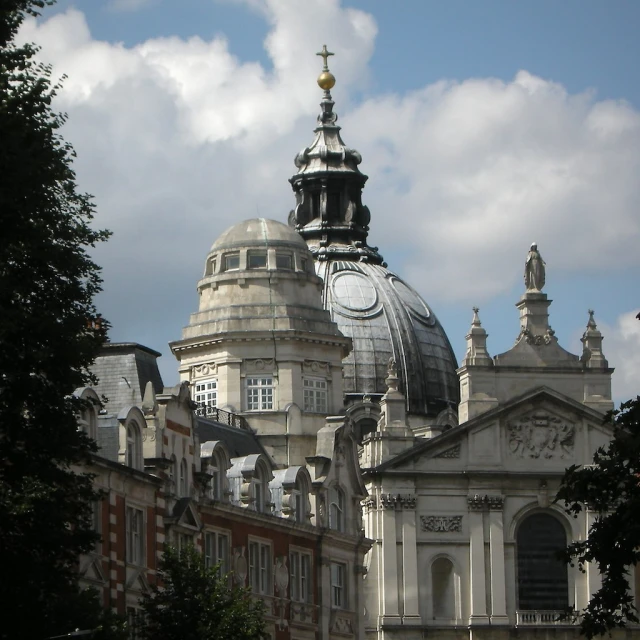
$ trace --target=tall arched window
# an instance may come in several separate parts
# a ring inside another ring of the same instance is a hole
[[[179,494],[182,498],[188,496],[189,492],[189,487],[188,466],[187,462],[185,458],[183,458],[180,465],[179,486]]]
[[[547,513],[536,513],[527,517],[520,525],[517,534],[518,610],[562,610],[568,607],[568,580],[567,565],[556,557],[558,552],[566,547],[567,542],[565,529],[557,518]]]
[[[141,439],[140,432],[137,426],[134,422],[127,423],[126,432],[126,465],[133,468],[139,469],[141,465]]]
[[[451,620],[456,617],[455,578],[453,563],[447,558],[442,557],[436,559],[433,563],[431,569],[432,595],[432,614],[434,619],[444,619]]]
[[[329,528],[332,529],[343,532],[345,531],[346,517],[345,513],[346,501],[344,492],[339,486],[335,485],[329,490]]]
[[[296,522],[303,523],[308,522],[308,490],[307,483],[304,477],[299,476],[296,482],[296,487],[294,491],[294,508],[295,510],[294,515]]]
[[[254,503],[255,510],[259,512],[267,512],[270,500],[270,494],[268,486],[268,473],[264,463],[260,462],[256,465],[256,470],[253,481]]]

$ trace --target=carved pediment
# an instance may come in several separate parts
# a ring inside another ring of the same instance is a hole
[[[576,427],[574,423],[563,417],[555,415],[543,407],[509,420],[507,424],[507,438],[509,455],[516,458],[533,459],[540,458],[566,460],[574,457]]]

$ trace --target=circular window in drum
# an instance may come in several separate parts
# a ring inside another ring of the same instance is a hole
[[[430,311],[426,304],[417,293],[402,281],[395,278],[392,281],[394,287],[409,310],[421,320],[431,322],[433,321]]]
[[[363,275],[352,272],[344,273],[345,272],[335,275],[332,281],[333,300],[346,309],[358,312],[363,312],[372,308],[377,303],[377,292],[369,280]]]

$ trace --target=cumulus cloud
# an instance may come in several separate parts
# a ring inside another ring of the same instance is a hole
[[[241,0],[262,14],[270,27],[265,43],[271,67],[232,56],[226,38],[155,38],[131,47],[94,39],[81,12],[72,9],[42,21],[27,20],[20,37],[42,44],[42,57],[68,76],[56,106],[70,114],[64,135],[78,150],[77,172],[81,186],[96,195],[100,225],[114,230],[113,239],[96,253],[105,273],[104,313],[113,321],[115,339],[137,339],[160,347],[176,337],[197,303],[193,292],[209,246],[228,225],[258,215],[285,221],[294,199],[286,179],[294,172],[293,155],[310,142],[321,95],[315,83],[321,61],[313,55],[325,41],[336,54],[330,65],[338,79],[334,93],[346,143],[363,153],[362,170],[371,176],[363,198],[372,211],[372,241],[421,292],[453,300],[480,300],[511,289],[528,246],[534,239],[555,270],[607,270],[638,262],[640,186],[640,114],[624,102],[600,101],[592,94],[570,95],[562,86],[522,70],[512,81],[480,78],[459,82],[445,80],[405,95],[379,95],[355,104],[356,91],[366,86],[377,28],[370,14],[343,7],[338,0]]]
[[[640,308],[620,315],[614,326],[598,325],[604,336],[603,351],[609,362],[616,369],[613,375],[613,396],[617,403],[640,396],[640,321],[636,317],[640,311]]]

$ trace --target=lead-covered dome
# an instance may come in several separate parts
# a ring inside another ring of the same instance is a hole
[[[362,156],[342,142],[331,95],[327,88],[324,93],[313,143],[296,155],[295,162],[298,171],[290,180],[296,196],[296,207],[289,215],[289,223],[305,240],[316,262],[316,271],[324,281],[323,302],[343,334],[353,339],[353,351],[344,361],[344,385],[348,405],[370,395],[375,400],[387,391],[385,380],[390,357],[396,361],[401,391],[406,395],[408,413],[434,417],[446,410],[456,410],[459,398],[456,358],[444,330],[429,307],[413,289],[387,267],[377,249],[366,244],[371,214],[360,198],[367,178],[358,168]]]

